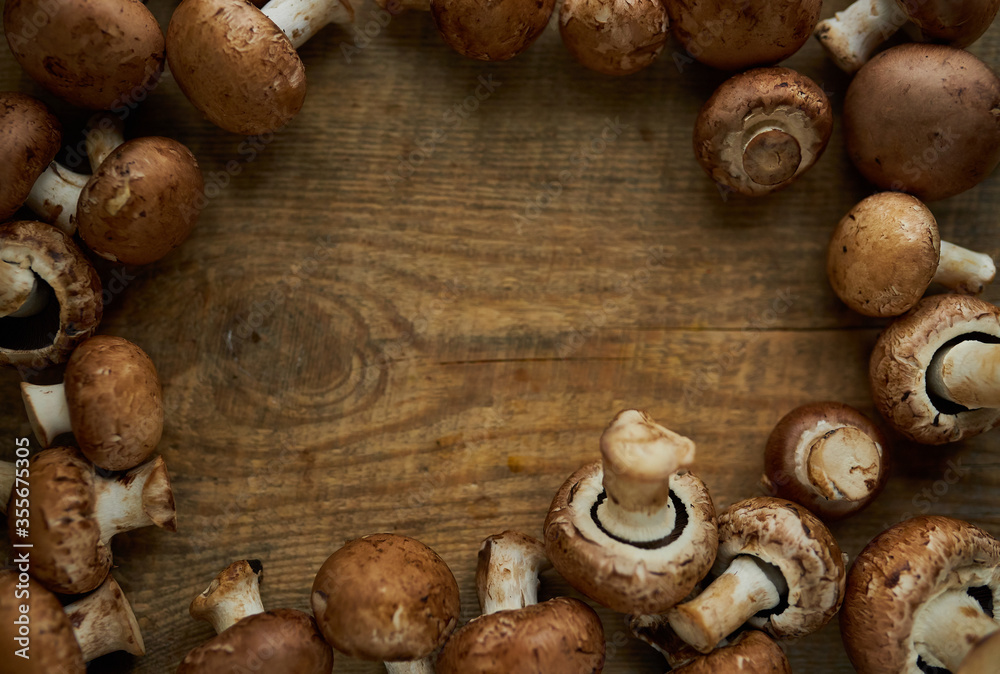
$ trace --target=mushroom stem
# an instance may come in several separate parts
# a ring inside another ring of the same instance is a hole
[[[505,610],[516,610],[538,603],[539,573],[551,567],[542,542],[514,531],[508,531],[485,539],[479,552],[476,583],[482,614],[486,615]]]
[[[168,474],[162,458],[158,457],[129,471],[122,476],[111,479],[100,478],[95,481],[95,503],[93,517],[98,524],[102,543],[106,544],[117,534],[152,525],[172,531],[176,531],[176,510]]]
[[[56,162],[52,162],[34,183],[26,201],[29,208],[46,221],[56,226],[67,234],[72,236],[76,229],[76,219],[77,203],[83,189],[89,180],[89,176],[74,172]]]
[[[8,505],[15,481],[16,468],[13,462],[0,461],[0,515],[6,514]]]
[[[124,144],[124,124],[120,116],[107,112],[101,112],[92,116],[88,122],[86,134],[86,151],[92,169],[95,173],[115,148]]]
[[[193,600],[190,607],[190,613],[193,618],[209,622],[217,633],[221,633],[244,618],[264,612],[260,591],[263,569],[261,562],[257,560],[240,560],[227,567],[213,580],[209,587]]]
[[[667,613],[667,619],[671,627],[679,637],[701,653],[707,653],[714,649],[720,641],[732,633],[758,612],[774,608],[780,603],[784,580],[772,569],[766,569],[763,563],[751,556],[742,555],[735,558],[726,570],[700,594],[689,602],[676,606]]]
[[[908,17],[897,4],[896,0],[857,0],[846,9],[835,14],[833,18],[827,19],[818,23],[814,33],[823,47],[840,68],[846,72],[853,73],[860,69],[870,58],[873,51],[894,34],[908,21]]]
[[[75,637],[83,653],[84,662],[88,662],[104,655],[117,651],[125,651],[134,655],[145,655],[145,649],[140,629],[132,609],[120,587],[113,577],[109,575],[102,585],[90,595],[65,607],[65,611],[73,627]]]
[[[857,502],[867,497],[877,483],[881,467],[881,456],[878,445],[869,435],[857,427],[845,425],[824,429],[820,427],[820,437],[804,439],[808,444],[805,469],[808,480],[803,482],[811,485],[817,493],[830,500]]]
[[[753,131],[745,142],[742,157],[744,171],[751,180],[760,185],[770,186],[779,184],[792,178],[798,170],[802,160],[801,146],[795,136],[780,127],[768,124]]]
[[[50,447],[57,436],[73,431],[63,383],[48,385],[39,385],[21,382],[21,391],[29,421],[38,442],[44,448]]]
[[[39,284],[37,275],[30,269],[22,267],[16,264],[3,261],[0,265],[0,317],[10,317],[17,318],[33,316],[38,313],[48,304],[49,294],[44,289],[44,285]]]
[[[933,666],[941,666],[955,673],[967,655],[980,640],[1000,629],[1000,623],[986,615],[977,601],[964,589],[946,591],[921,607],[915,620],[912,638],[916,648],[926,660],[928,655],[939,662],[927,662]]]
[[[971,409],[987,407],[1000,407],[1000,344],[991,344],[970,339],[941,350],[933,358],[927,372],[928,387],[931,392],[950,401]]]
[[[996,268],[992,258],[988,255],[970,250],[941,240],[938,268],[932,280],[957,292],[968,294],[978,294],[982,292],[985,286],[992,282],[996,272]]]
[[[436,674],[431,656],[417,660],[402,662],[384,662],[387,674]]]
[[[260,11],[285,33],[295,49],[299,48],[325,26],[330,23],[351,24],[354,19],[354,11],[348,0],[271,0]]]

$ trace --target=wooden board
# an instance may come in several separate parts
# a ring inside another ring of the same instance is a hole
[[[839,126],[822,162],[790,189],[762,200],[725,199],[694,162],[690,132],[698,108],[725,75],[697,65],[675,67],[672,42],[657,66],[625,80],[595,75],[573,63],[553,23],[533,48],[512,62],[488,64],[461,59],[441,42],[428,15],[397,16],[348,60],[341,48],[355,39],[347,29],[328,28],[302,49],[311,88],[303,112],[288,128],[252,146],[201,121],[169,77],[127,118],[127,135],[166,134],[186,143],[200,160],[210,201],[192,238],[162,262],[127,272],[127,287],[112,295],[101,331],[133,339],[151,355],[162,377],[168,419],[160,450],[170,469],[178,501],[180,532],[138,531],[115,539],[116,572],[134,605],[149,648],[145,658],[112,655],[92,665],[93,672],[171,673],[186,652],[209,637],[210,627],[190,620],[186,606],[228,561],[249,556],[264,560],[266,605],[307,608],[312,577],[324,559],[347,540],[381,530],[419,537],[442,555],[459,578],[466,620],[478,612],[473,584],[476,551],[483,537],[511,527],[538,536],[550,499],[570,471],[597,457],[599,433],[616,411],[637,406],[698,443],[699,469],[720,507],[758,492],[764,440],[775,421],[796,404],[818,399],[839,399],[873,414],[866,378],[867,357],[881,324],[849,313],[831,294],[823,268],[830,229],[851,205],[871,191],[847,161]],[[1000,535],[996,502],[1000,471],[993,435],[938,450],[898,444],[896,471],[884,495],[864,514],[833,529],[852,558],[874,534],[911,513],[959,515]],[[945,238],[995,255],[1000,183],[995,176],[975,189],[933,207]],[[835,624],[787,647],[796,671],[820,674],[851,672]],[[659,656],[626,636],[622,617],[602,610],[609,642],[608,673],[663,671]],[[13,456],[13,438],[30,433],[13,371],[0,372],[0,460]],[[0,89],[26,90],[54,104],[74,145],[86,114],[61,105],[26,78],[4,47],[0,51]],[[848,81],[811,42],[789,62],[827,88],[838,113]],[[1000,29],[994,28],[973,50],[990,64],[1000,64]],[[382,666],[337,656],[336,672],[380,672]],[[545,596],[572,592],[551,572],[544,580]],[[150,0],[164,28],[174,3]],[[956,485],[944,481],[950,461],[965,469]],[[824,17],[847,4],[839,0],[824,7]]]

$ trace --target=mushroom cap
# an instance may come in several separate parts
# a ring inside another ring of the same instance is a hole
[[[665,7],[661,0],[563,0],[559,16],[559,30],[564,43],[576,59],[587,68],[609,75],[627,75],[638,71],[652,64],[665,45],[668,37],[669,23]]]
[[[809,168],[820,158],[832,134],[833,117],[829,101],[823,90],[809,78],[791,69],[780,67],[759,68],[735,75],[721,84],[701,109],[696,120],[693,137],[695,155],[699,163],[712,179],[747,196],[757,196],[769,193],[786,186]],[[764,168],[777,177],[766,184],[757,182],[748,175],[744,160],[748,143],[758,131],[770,128],[784,130],[797,141],[800,158],[797,165]]]
[[[953,47],[964,48],[975,42],[990,27],[1000,7],[1000,0],[921,0],[917,2],[902,0],[897,0],[897,4],[901,6],[910,18],[910,22],[918,29],[922,41],[945,43]]]
[[[601,672],[605,659],[605,645],[603,625],[595,611],[582,601],[572,598],[561,597],[515,610],[505,610],[476,618],[455,632],[445,644],[436,661],[436,673],[441,674],[489,674],[500,672],[507,674],[577,674]]]
[[[140,0],[74,0],[70,2],[45,2],[41,0],[7,0],[4,10],[4,27],[13,56],[31,77],[53,93],[76,106],[98,110],[114,109],[136,99],[155,84],[162,72],[164,64],[164,36],[155,18]]]
[[[1000,341],[1000,308],[974,297],[954,294],[941,294],[924,298],[907,314],[894,321],[880,334],[870,358],[869,375],[873,398],[877,408],[884,418],[902,433],[914,441],[925,444],[940,444],[957,441],[989,430],[1000,422],[1000,408],[970,409],[932,395],[928,390],[927,371],[936,353],[946,345],[964,338],[982,341]]]
[[[444,41],[456,51],[466,57],[486,61],[498,61],[509,60],[527,49],[544,30],[554,9],[555,0],[431,0],[430,5],[434,21]]]
[[[743,70],[754,66],[774,64],[791,56],[809,39],[819,19],[823,0],[745,0],[737,5],[730,0],[665,0],[673,33],[693,58],[712,67],[725,70]]]
[[[292,44],[277,25],[250,3],[243,0],[183,0],[175,10],[168,27],[166,39],[169,66],[178,85],[194,106],[213,123],[230,132],[246,135],[266,134],[284,126],[301,110],[306,92],[305,68]]]
[[[66,366],[64,385],[73,432],[83,454],[96,465],[107,470],[126,470],[143,462],[153,452],[162,434],[164,414],[160,384],[154,364],[142,349],[125,339],[107,335],[98,335],[81,344],[73,353]]]
[[[610,535],[594,518],[591,511],[606,495],[603,483],[604,470],[601,462],[594,462],[579,469],[566,480],[554,497],[544,524],[546,551],[555,568],[574,588],[603,605],[622,613],[663,613],[683,599],[710,568],[715,554],[717,535],[714,506],[705,484],[691,473],[681,472],[670,477],[670,496],[677,514],[674,530],[667,536],[656,541],[632,543]]]
[[[16,588],[21,582],[16,571],[3,568],[0,572],[0,637],[6,648],[4,659],[6,674],[84,674],[86,670],[82,652],[75,638],[73,627],[58,599],[30,577],[26,580],[28,597],[18,599]],[[30,660],[14,656],[11,651],[17,648],[15,638],[19,635],[14,620],[21,615],[20,606],[27,606],[27,616],[30,621],[31,639]]]
[[[312,588],[312,607],[322,634],[332,646],[350,656],[369,660],[406,661],[424,658],[433,652],[456,627],[460,609],[458,584],[444,560],[428,547],[415,539],[381,532],[350,541],[326,560],[318,572]]]
[[[16,221],[0,225],[0,261],[31,269],[37,277],[51,288],[55,300],[38,314],[24,318],[0,317],[0,364],[36,368],[64,362],[76,346],[95,332],[102,316],[102,288],[99,275],[85,255],[69,236],[51,225],[33,221]]]
[[[95,469],[75,448],[59,447],[41,451],[31,458],[30,469],[31,509],[29,515],[29,538],[25,540],[34,546],[31,552],[31,574],[51,591],[64,594],[78,594],[91,591],[99,586],[110,570],[112,558],[110,548],[102,543],[99,523],[94,519],[95,497]],[[11,540],[14,540],[15,519],[11,517],[8,522]]]
[[[27,198],[35,181],[44,171],[59,151],[61,140],[61,126],[58,120],[42,102],[30,96],[16,92],[0,92],[0,155],[4,160],[0,165],[0,222],[8,220],[20,208]]]
[[[942,516],[919,516],[893,526],[873,539],[857,557],[849,574],[846,597],[840,616],[841,636],[849,658],[860,674],[895,672],[902,674],[922,674],[917,665],[918,654],[912,636],[917,609],[927,601],[945,590],[987,586],[991,592],[995,606],[1000,604],[1000,543],[980,528],[966,522]]]
[[[740,634],[729,644],[700,657],[681,667],[670,670],[684,674],[716,674],[721,672],[728,674],[791,674],[790,663],[779,645],[772,639],[759,630],[748,630]]]
[[[882,189],[905,191],[925,201],[944,199],[973,187],[991,173],[1000,160],[1000,115],[995,113],[1000,105],[1000,80],[986,64],[966,51],[941,45],[903,44],[877,54],[855,76],[848,88],[844,105],[844,123],[848,154],[864,177]]]
[[[775,496],[798,503],[828,522],[855,514],[869,505],[884,487],[889,475],[889,457],[887,440],[881,430],[863,414],[854,408],[839,402],[825,401],[805,404],[795,408],[782,417],[772,431],[767,440],[764,457],[765,471],[765,485]],[[796,451],[803,435],[824,428],[835,428],[845,426],[856,428],[872,439],[880,451],[881,462],[877,475],[865,480],[870,495],[859,501],[835,500],[827,498],[813,489],[799,477],[800,471],[797,464]]]
[[[114,150],[93,175],[84,188],[78,201],[77,227],[83,240],[96,254],[113,261],[136,265],[147,264],[161,258],[185,240],[196,223],[203,203],[204,181],[195,157],[182,143],[164,137],[144,137],[128,141]]]
[[[755,615],[747,621],[750,626],[764,631],[776,638],[805,636],[823,627],[838,610],[844,596],[846,572],[843,554],[829,529],[814,515],[803,507],[790,501],[771,497],[755,497],[735,503],[719,515],[719,547],[713,571],[716,576],[722,573],[738,555],[750,555],[778,569],[787,584],[787,597],[776,610],[765,615]]]
[[[919,301],[930,284],[938,268],[941,242],[936,220],[928,208],[917,198],[900,192],[882,192],[870,196],[855,205],[835,228],[828,247],[827,274],[833,289],[840,299],[853,310],[868,316],[880,317],[901,315]]]
[[[334,657],[330,646],[319,632],[315,620],[301,611],[290,609],[276,609],[271,611],[247,616],[206,643],[193,649],[180,664],[176,674],[215,674],[232,671],[251,671],[262,661],[266,661],[266,670],[273,672],[294,672],[298,674],[331,674]]]
[[[1000,630],[981,640],[964,659],[960,668],[955,674],[993,674],[996,669],[996,663],[1000,661]]]

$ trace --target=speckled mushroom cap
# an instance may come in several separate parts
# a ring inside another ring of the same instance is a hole
[[[122,338],[108,335],[97,335],[75,349],[67,364],[64,379],[65,393],[74,434],[82,452],[93,463],[108,470],[125,470],[141,463],[154,451],[162,434],[164,414],[160,382],[154,365],[148,355],[136,345]]]
[[[932,395],[928,390],[927,371],[936,353],[944,346],[964,338],[993,343],[1000,342],[1000,308],[968,295],[943,294],[925,297],[912,310],[889,325],[879,336],[870,358],[869,375],[874,403],[884,418],[903,434],[917,442],[925,444],[940,444],[957,441],[989,430],[1000,422],[1000,409],[987,407],[970,409]]]
[[[747,0],[738,5],[730,0],[666,0],[670,23],[676,37],[693,58],[709,66],[725,70],[741,70],[755,66],[775,64],[791,56],[809,39],[820,16],[823,0]]]
[[[430,6],[434,21],[442,37],[449,46],[466,57],[486,61],[501,61],[513,58],[529,47],[544,30],[554,9],[555,0],[431,0]]]
[[[26,200],[35,181],[55,157],[60,147],[61,137],[61,126],[57,119],[41,101],[19,92],[0,92],[0,156],[5,159],[0,164],[0,222],[10,219]]]
[[[778,569],[787,585],[787,596],[779,607],[765,616],[756,615],[747,621],[750,626],[764,631],[776,638],[804,636],[818,630],[830,620],[839,608],[844,595],[846,573],[844,556],[828,528],[813,514],[798,504],[782,499],[770,497],[755,497],[735,503],[719,515],[719,549],[713,569],[715,575],[721,574],[738,555],[750,555]]]
[[[212,122],[230,132],[246,135],[265,134],[285,126],[301,110],[306,92],[305,68],[292,44],[279,27],[249,2],[242,0],[184,0],[175,10],[168,27],[166,39],[168,59],[171,71],[182,91],[196,108]]]
[[[47,224],[33,221],[17,221],[0,225],[0,261],[30,269],[52,289],[54,300],[39,314],[24,318],[0,317],[0,364],[40,369],[52,364],[64,362],[75,347],[94,333],[101,319],[103,307],[101,282],[97,272],[83,253],[70,237],[57,228]]]
[[[30,601],[15,597],[19,581],[16,570],[4,569],[0,572],[0,639],[5,645],[4,661],[6,674],[84,674],[86,670],[82,652],[75,638],[72,625],[58,599],[30,577],[26,583]],[[27,605],[32,636],[29,660],[13,656],[12,651],[16,649],[15,637],[19,636],[14,620],[19,616],[21,605]]]
[[[300,611],[292,609],[277,609],[247,616],[206,643],[192,650],[180,664],[176,674],[215,674],[232,671],[253,671],[264,658],[261,649],[267,648],[266,669],[270,672],[294,672],[298,674],[331,674],[334,658],[330,646],[322,637],[313,618]]]
[[[1000,0],[923,0],[917,2],[897,0],[897,4],[904,8],[917,35],[918,39],[929,42],[944,43],[954,47],[963,48],[969,46],[981,37],[991,25],[1000,7]]]
[[[596,612],[583,602],[573,598],[561,597],[516,610],[506,610],[476,618],[455,632],[448,640],[437,658],[436,674],[489,674],[500,672],[507,674],[595,674],[602,671],[605,657],[604,629]]]
[[[609,75],[626,75],[637,72],[653,63],[667,41],[669,25],[665,6],[661,0],[563,0],[559,15],[559,28],[563,42],[578,61],[587,68]]]
[[[459,592],[456,580],[444,560],[422,542],[400,535],[384,533],[370,535],[349,542],[327,559],[318,572],[312,588],[312,607],[321,632],[329,643],[345,654],[367,660],[398,661],[416,660],[430,655],[456,627],[459,615]]]
[[[791,674],[791,668],[787,658],[779,645],[772,639],[759,630],[747,630],[735,638],[733,642],[710,653],[702,656],[681,667],[670,670],[684,674]]]
[[[1000,115],[995,114],[1000,104],[1000,80],[986,64],[966,51],[941,45],[903,44],[889,49],[873,57],[856,75],[849,86],[844,103],[844,126],[849,157],[864,177],[882,189],[909,192],[924,201],[944,199],[971,188],[988,176],[1000,161]]]
[[[852,663],[860,674],[878,674],[885,672],[904,674],[922,674],[917,664],[918,654],[912,638],[917,611],[923,604],[946,590],[988,587],[995,607],[1000,605],[1000,543],[980,528],[963,521],[941,516],[920,516],[895,525],[872,540],[856,558],[849,575],[846,596],[840,616],[840,629],[845,648]]]
[[[204,181],[195,157],[183,144],[165,137],[144,137],[129,141],[116,148],[100,166],[84,187],[78,202],[77,225],[80,235],[89,248],[102,257],[125,264],[142,265],[158,260],[183,242],[195,225],[203,203]]]
[[[747,196],[759,196],[787,186],[816,162],[824,151],[832,133],[833,117],[828,98],[821,88],[807,77],[788,68],[772,67],[755,69],[733,76],[720,85],[701,109],[696,120],[693,138],[696,159],[713,180]],[[784,130],[779,146],[767,146],[768,134],[757,134],[768,129]],[[773,166],[766,162],[775,157],[779,162]]]
[[[54,94],[77,106],[97,110],[113,109],[129,102],[143,100],[148,88],[154,85],[163,70],[164,36],[155,18],[140,0],[74,0],[70,2],[46,2],[42,0],[7,0],[4,10],[4,29],[13,55],[28,74]],[[39,14],[46,20],[39,25]]]

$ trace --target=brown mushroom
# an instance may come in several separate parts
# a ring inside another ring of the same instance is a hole
[[[763,485],[769,494],[799,503],[827,522],[854,515],[869,505],[880,493],[888,478],[888,447],[884,435],[867,417],[853,407],[837,402],[828,401],[805,404],[794,409],[782,417],[770,434],[765,447]]]
[[[176,512],[167,469],[159,457],[120,476],[104,477],[97,474],[94,466],[73,448],[51,448],[32,457],[28,479],[31,500],[26,537],[16,536],[19,526],[14,518],[9,518],[8,527],[12,540],[32,544],[30,573],[51,591],[66,594],[78,594],[93,590],[106,578],[113,561],[108,541],[117,534],[152,525],[176,532]]]
[[[914,441],[925,444],[940,444],[957,441],[989,430],[1000,422],[1000,362],[997,350],[1000,342],[1000,308],[976,298],[962,295],[937,295],[924,298],[911,311],[888,326],[878,338],[870,359],[869,374],[874,401],[882,416],[899,431]]]
[[[352,657],[385,662],[387,672],[425,671],[430,665],[432,655],[456,627],[460,609],[458,585],[446,563],[430,548],[414,539],[394,534],[373,534],[349,542],[329,557],[319,569],[312,588],[312,607],[322,634],[333,647]]]
[[[719,647],[707,654],[698,653],[676,635],[663,615],[633,616],[628,626],[633,635],[652,646],[666,657],[671,672],[681,672],[685,674],[791,674],[790,664],[778,643],[761,631],[751,629],[740,632],[731,639],[723,639]]]
[[[17,221],[0,225],[0,286],[19,290],[3,292],[6,315],[0,315],[0,365],[39,369],[65,361],[76,346],[93,335],[102,317],[103,295],[99,275],[88,259],[68,235],[45,223],[29,221]]]
[[[990,26],[1000,6],[1000,0],[857,0],[844,10],[817,24],[814,34],[826,52],[843,71],[853,74],[869,60],[874,50],[902,27],[909,26],[917,41],[940,43],[959,48],[967,47],[977,40]]]
[[[728,0],[665,0],[673,33],[692,58],[712,67],[725,70],[742,70],[755,66],[775,64],[791,56],[808,40],[819,18],[823,0],[740,0],[739,4]]]
[[[604,663],[605,647],[603,625],[594,610],[578,599],[559,597],[539,604],[537,594],[540,572],[550,566],[540,541],[512,530],[486,539],[480,548],[476,580],[482,615],[456,631],[446,642],[437,659],[435,671],[439,674],[489,674],[495,672],[510,674],[593,674],[601,671]]]
[[[193,618],[209,622],[217,632],[217,636],[193,650],[182,660],[176,674],[216,674],[220,672],[243,671],[293,672],[297,674],[330,674],[334,659],[331,648],[319,632],[315,620],[304,612],[292,609],[276,609],[264,612],[259,589],[264,569],[258,560],[242,560],[233,563],[221,572],[204,591],[191,602],[190,611]]]
[[[61,140],[61,127],[57,119],[42,102],[25,94],[14,92],[0,92],[0,155],[4,160],[0,165],[0,222],[10,219],[27,199],[34,183],[58,153]]]
[[[788,68],[773,67],[757,69],[735,75],[722,84],[700,110],[693,134],[695,155],[699,163],[713,180],[729,189],[748,196],[760,196],[785,187],[807,170],[820,158],[832,134],[833,118],[828,98],[821,88],[808,78]]]
[[[556,569],[575,589],[613,610],[629,613],[661,613],[683,599],[712,566],[717,542],[715,510],[704,483],[685,469],[694,461],[694,442],[657,424],[646,413],[628,409],[618,414],[603,433],[600,441],[602,460],[580,468],[567,479],[553,499],[545,524],[545,550]]]
[[[968,52],[947,46],[923,44],[903,44],[877,54],[857,74],[848,88],[844,105],[844,126],[849,156],[862,175],[881,189],[907,192],[925,201],[943,199],[970,189],[989,175],[1000,160],[1000,115],[995,113],[1000,105],[1000,80],[988,66]]]
[[[183,93],[206,118],[226,131],[246,135],[259,135],[276,131],[291,121],[303,106],[306,90],[305,68],[296,50],[328,23],[350,24],[355,14],[348,0],[271,0],[261,10],[245,0],[183,0],[175,10],[168,26],[166,41],[170,69]]]
[[[993,610],[1000,602],[1000,542],[981,529],[966,522],[941,516],[920,516],[898,524],[873,539],[857,557],[849,574],[846,597],[840,616],[841,637],[851,662],[860,674],[880,674],[884,672],[920,674],[936,667],[956,672],[974,644],[983,637],[1000,629]]]
[[[15,559],[15,570],[0,570],[0,636],[7,649],[4,656],[5,674],[85,674],[85,663],[112,652],[125,651],[134,655],[144,655],[145,649],[140,630],[132,609],[115,579],[109,574],[97,591],[63,608],[56,597],[30,577]]]
[[[563,0],[559,16],[559,27],[563,42],[577,60],[587,68],[609,75],[628,75],[639,71],[653,63],[667,42],[669,23],[664,3],[660,0]]]
[[[979,641],[962,661],[961,667],[954,674],[995,674],[997,664],[1000,660],[1000,631],[997,631]]]
[[[682,639],[700,652],[709,653],[721,640],[746,624],[779,639],[805,636],[824,626],[838,610],[844,595],[845,579],[844,557],[831,533],[822,522],[806,509],[789,501],[771,497],[756,497],[733,504],[719,516],[719,549],[712,571],[714,578],[709,586],[695,598],[671,609],[667,614],[670,627]]]
[[[852,309],[867,316],[885,317],[902,314],[916,304],[931,283],[938,283],[956,292],[978,294],[994,279],[996,269],[991,257],[941,240],[935,218],[929,209],[915,197],[900,192],[883,192],[869,196],[854,206],[835,228],[828,247],[827,274],[833,289],[840,299]]]
[[[64,2],[46,2],[42,0],[7,0],[4,10],[4,29],[12,54],[29,75],[53,93],[76,106],[99,110],[116,108],[144,98],[147,92],[155,86],[163,70],[164,54],[164,36],[155,18],[140,0],[72,0]]]

